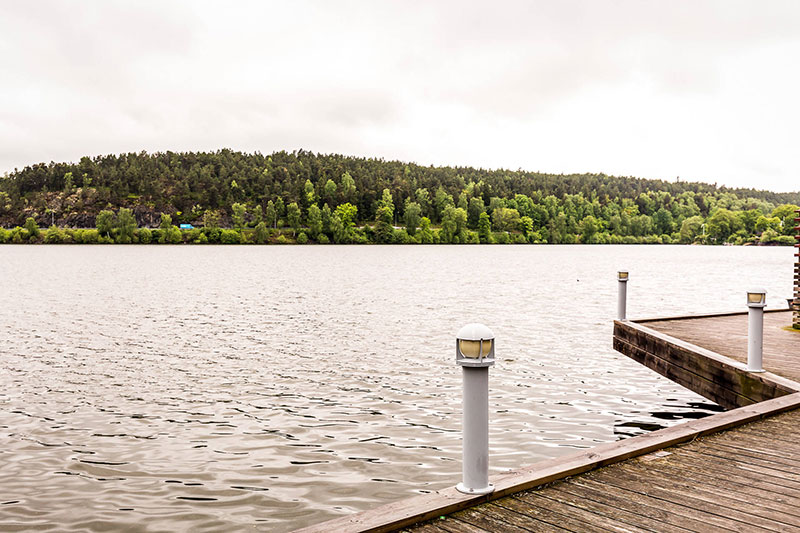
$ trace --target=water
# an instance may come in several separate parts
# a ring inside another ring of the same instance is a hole
[[[494,473],[708,414],[716,407],[611,350],[611,322],[616,309],[616,269],[630,269],[628,316],[641,317],[744,309],[744,291],[753,284],[767,289],[770,307],[783,307],[791,289],[791,248],[558,246],[323,247],[1,246],[0,261],[0,529],[174,531],[256,529],[282,531],[455,484],[460,480],[460,370],[454,365],[454,333],[465,323],[481,320],[496,333],[498,365],[491,369],[491,468]]]

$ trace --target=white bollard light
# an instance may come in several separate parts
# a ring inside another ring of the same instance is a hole
[[[494,486],[488,482],[488,381],[489,367],[494,365],[495,343],[493,332],[484,324],[468,324],[459,330],[456,340],[456,363],[462,367],[463,381],[463,437],[462,482],[457,485],[457,490],[463,493],[477,495],[489,494],[494,491]]]
[[[765,298],[766,294],[766,290],[752,290],[747,292],[748,318],[748,349],[747,370],[753,372],[764,372],[762,363],[763,355],[763,314],[766,303]]]
[[[618,271],[618,303],[617,316],[618,320],[626,320],[627,289],[627,284],[629,277],[628,271]]]

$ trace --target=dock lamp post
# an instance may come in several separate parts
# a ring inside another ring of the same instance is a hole
[[[465,494],[478,495],[488,494],[494,491],[494,486],[488,482],[488,371],[495,361],[495,338],[493,333],[486,325],[474,323],[465,326],[458,331],[456,339],[456,363],[463,369],[463,437],[462,482],[457,485],[457,490]]]
[[[617,312],[618,320],[626,320],[627,287],[627,284],[629,277],[628,271],[618,271],[618,305]]]
[[[748,318],[748,349],[747,370],[753,372],[764,372],[762,365],[763,347],[763,314],[766,303],[766,290],[752,290],[747,292]]]

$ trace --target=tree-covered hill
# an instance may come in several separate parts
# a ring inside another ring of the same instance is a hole
[[[692,241],[709,234],[714,242],[745,242],[769,229],[777,236],[790,234],[789,219],[790,206],[800,204],[800,192],[782,193],[750,189],[732,189],[699,182],[672,182],[595,174],[556,175],[518,170],[489,170],[466,167],[427,167],[403,162],[300,151],[250,154],[223,149],[215,152],[161,153],[134,153],[83,158],[77,163],[42,163],[26,167],[0,179],[0,227],[22,225],[29,216],[39,225],[63,227],[96,227],[99,212],[130,209],[137,226],[155,227],[161,223],[161,213],[170,215],[173,221],[203,227],[209,220],[224,227],[252,227],[263,221],[270,227],[308,228],[313,240],[323,232],[336,241],[330,220],[343,216],[373,242],[395,242],[397,227],[407,226],[406,237],[413,237],[423,218],[443,233],[444,242],[465,242],[481,231],[481,213],[489,220],[483,222],[484,241],[488,232],[502,232],[526,242],[613,242],[612,236],[642,238],[654,236],[661,242]],[[327,229],[311,229],[317,218],[327,216]]]

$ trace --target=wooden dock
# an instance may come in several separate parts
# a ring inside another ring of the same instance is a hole
[[[800,363],[800,334],[781,328],[792,323],[789,312],[766,314],[764,364],[770,372],[749,373],[742,362],[746,350],[742,314],[615,322],[614,348],[687,387],[732,409],[712,416],[539,463],[508,473],[492,476],[495,492],[485,496],[468,496],[450,488],[305,528],[306,533],[381,531],[403,530],[433,533],[531,531],[800,531],[800,382]]]
[[[452,514],[446,519],[439,519],[407,530],[417,533],[544,531],[600,532],[611,531],[639,532],[644,531],[672,532],[745,531],[800,531],[800,409],[732,430],[712,435],[685,445],[672,447],[615,465]]]

